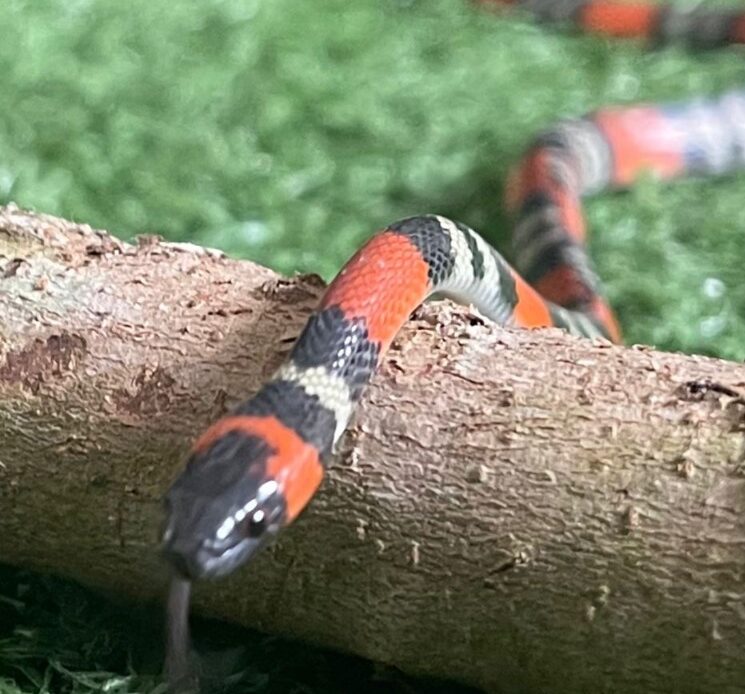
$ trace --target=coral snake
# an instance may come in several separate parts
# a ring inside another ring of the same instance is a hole
[[[514,269],[479,235],[463,224],[437,215],[422,215],[396,222],[371,238],[346,264],[328,288],[317,310],[311,315],[285,363],[255,395],[208,428],[195,442],[185,468],[167,493],[162,552],[172,566],[168,668],[173,690],[186,689],[189,587],[192,580],[226,575],[245,563],[300,514],[322,482],[325,466],[355,407],[393,338],[415,308],[434,293],[471,305],[501,325],[525,327],[557,326],[577,335],[619,341],[620,333],[612,313],[602,296],[586,250],[581,198],[594,192],[627,186],[643,170],[666,180],[689,174],[721,174],[745,166],[745,90],[736,90],[709,100],[603,109],[581,118],[563,120],[537,136],[508,180],[506,206],[514,219]],[[573,22],[585,30],[626,37],[643,37],[658,42],[681,40],[699,48],[745,42],[745,11],[639,3],[572,0],[476,0],[480,5],[513,6],[547,22]]]

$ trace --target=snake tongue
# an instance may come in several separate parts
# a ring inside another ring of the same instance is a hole
[[[198,679],[190,664],[189,605],[192,582],[178,575],[174,575],[171,581],[167,603],[167,636],[165,674],[170,694],[198,694],[199,688]]]

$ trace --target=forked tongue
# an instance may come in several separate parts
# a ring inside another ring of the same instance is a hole
[[[191,581],[175,574],[170,585],[167,603],[167,634],[165,672],[169,694],[199,694],[199,679],[190,662],[189,605],[191,589]]]

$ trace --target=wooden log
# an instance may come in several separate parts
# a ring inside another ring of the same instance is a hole
[[[448,677],[498,692],[742,692],[745,671],[745,365],[574,339],[555,330],[513,331],[493,326],[470,310],[443,303],[420,309],[398,338],[368,390],[315,501],[276,546],[228,580],[200,585],[194,598],[197,611],[394,664],[406,671]],[[86,227],[9,207],[0,210],[0,550],[3,560],[142,598],[163,594],[167,574],[156,553],[161,499],[190,442],[205,425],[253,391],[284,357],[323,288],[317,277],[281,278],[269,270],[201,249],[144,238],[134,247]]]

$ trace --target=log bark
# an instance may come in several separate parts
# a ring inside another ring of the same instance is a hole
[[[196,610],[394,664],[409,672],[451,677],[496,692],[743,692],[745,676],[745,365],[576,339],[554,330],[514,331],[493,326],[469,310],[444,303],[421,308],[396,341],[366,395],[316,500],[277,545],[229,580],[198,586]],[[280,278],[269,270],[204,250],[147,239],[132,247],[91,228],[9,207],[0,213],[0,554],[6,562],[56,573],[142,599],[163,594],[166,575],[155,548],[162,493],[179,468],[189,442],[207,423],[253,391],[284,357],[323,287],[317,277]]]

